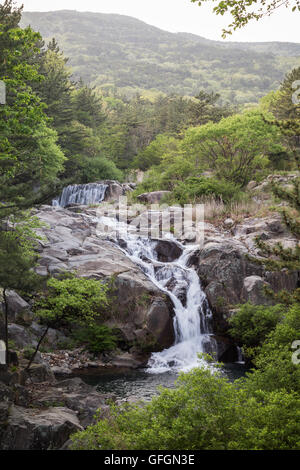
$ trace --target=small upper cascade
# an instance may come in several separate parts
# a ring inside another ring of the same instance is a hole
[[[59,198],[52,201],[52,205],[59,207],[66,207],[72,204],[88,205],[91,204],[100,203],[104,200],[108,186],[107,184],[99,183],[87,183],[89,184],[77,185],[70,185],[64,188]]]

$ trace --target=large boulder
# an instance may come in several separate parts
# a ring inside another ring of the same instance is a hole
[[[158,241],[155,247],[155,252],[156,250],[158,260],[164,262],[171,262],[179,258],[182,254],[183,250],[182,248],[177,242],[169,240],[158,240]]]
[[[8,307],[8,318],[11,323],[16,321],[24,323],[31,323],[33,316],[30,306],[23,298],[14,291],[8,290],[6,294]],[[2,303],[1,307],[4,312],[4,304]]]
[[[23,326],[12,323],[8,325],[8,334],[10,341],[12,341],[15,347],[19,349],[23,349],[27,347],[28,346],[32,347],[36,347],[37,343],[37,338],[30,330],[30,329]]]
[[[2,433],[0,445],[0,450],[49,450],[61,448],[73,433],[83,429],[79,422],[76,412],[64,407],[53,407],[46,410],[41,410],[33,408],[29,409],[13,405],[10,409],[9,417],[5,425],[2,429]]]
[[[78,418],[81,425],[85,427],[93,423],[97,410],[101,409],[102,415],[108,412],[107,400],[112,398],[114,396],[110,394],[104,395],[98,392],[95,387],[87,384],[78,377],[58,381],[51,386],[46,388],[33,390],[32,400],[34,401],[35,407],[40,408],[58,406],[65,407],[76,412]]]
[[[222,335],[228,328],[228,318],[232,309],[236,305],[249,301],[255,304],[264,304],[268,305],[273,302],[264,292],[264,286],[270,287],[276,292],[285,289],[291,291],[297,287],[298,279],[298,272],[288,273],[284,271],[278,272],[267,271],[263,266],[254,260],[263,256],[257,246],[254,238],[259,235],[270,244],[281,242],[291,247],[295,246],[296,242],[283,225],[280,218],[273,217],[264,219],[250,218],[246,219],[232,229],[232,233],[225,232],[225,234],[217,229],[206,225],[204,243],[191,257],[190,264],[194,266],[197,271],[213,312],[213,326],[215,332]]]
[[[145,203],[150,204],[155,204],[160,203],[163,198],[168,195],[171,194],[171,191],[153,191],[155,192],[144,193],[138,196],[137,197],[138,200]]]
[[[242,294],[243,298],[247,301],[255,305],[268,305],[272,304],[272,299],[266,295],[265,290],[266,287],[270,287],[270,284],[265,281],[262,277],[253,275],[245,278],[244,283]]]
[[[148,312],[147,317],[147,328],[156,340],[159,345],[163,349],[170,347],[174,342],[175,338],[173,324],[171,321],[169,308],[167,304],[166,299],[160,298],[156,298],[152,304]]]

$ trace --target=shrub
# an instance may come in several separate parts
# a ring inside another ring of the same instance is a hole
[[[114,162],[103,157],[85,158],[82,165],[82,167],[80,170],[80,178],[82,183],[86,183],[98,181],[104,179],[109,179],[123,181],[123,174],[121,170],[117,168]]]
[[[94,325],[94,326],[83,328],[75,332],[74,333],[74,337],[77,342],[84,345],[89,352],[97,354],[106,351],[110,351],[115,349],[117,345],[117,338],[114,333],[112,329],[104,325]]]
[[[240,193],[239,187],[233,183],[215,179],[216,178],[208,178],[203,176],[201,177],[193,177],[187,178],[185,182],[180,182],[174,187],[173,193],[176,200],[181,204],[186,204],[200,199],[206,196],[212,196],[226,203],[239,197]]]
[[[240,388],[223,377],[216,370],[213,374],[210,370],[198,368],[181,376],[175,389],[160,389],[160,395],[153,398],[150,403],[138,404],[127,404],[121,407],[112,406],[110,417],[99,421],[85,430],[72,436],[73,449],[80,450],[132,450],[136,449],[151,450],[194,450],[263,449],[299,449],[299,397],[294,393],[286,393],[282,391],[265,392],[259,391],[250,396],[246,389]]]
[[[275,329],[276,326],[283,317],[285,310],[283,305],[270,306],[270,307],[259,305],[258,306],[247,303],[240,307],[240,309],[233,315],[229,321],[231,327],[229,331],[232,337],[241,345],[248,347],[252,347],[261,346],[270,332]]]

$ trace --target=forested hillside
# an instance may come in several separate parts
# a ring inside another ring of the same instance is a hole
[[[60,11],[44,13],[23,13],[22,26],[30,24],[34,30],[39,31],[47,42],[54,36],[66,56],[70,58],[70,64],[73,68],[74,76],[104,89],[118,88],[127,94],[131,95],[137,91],[155,89],[167,94],[171,93],[194,96],[201,90],[220,92],[223,102],[251,103],[256,102],[269,91],[276,89],[286,72],[300,63],[300,45],[287,43],[226,43],[208,40],[198,36],[180,33],[176,34],[164,31],[127,16],[95,13],[81,13],[73,11]]]

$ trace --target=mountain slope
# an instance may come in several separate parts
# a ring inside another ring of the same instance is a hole
[[[39,31],[47,41],[54,36],[69,59],[76,78],[81,77],[86,81],[105,88],[115,86],[127,93],[134,92],[140,89],[156,89],[168,94],[173,93],[188,95],[196,95],[200,89],[213,90],[220,93],[224,101],[254,102],[269,91],[276,88],[287,71],[300,64],[300,44],[280,43],[225,43],[208,40],[192,34],[166,32],[134,18],[115,14],[85,13],[64,10],[53,12],[41,13],[35,12],[23,14],[22,26],[30,24],[34,29]]]

